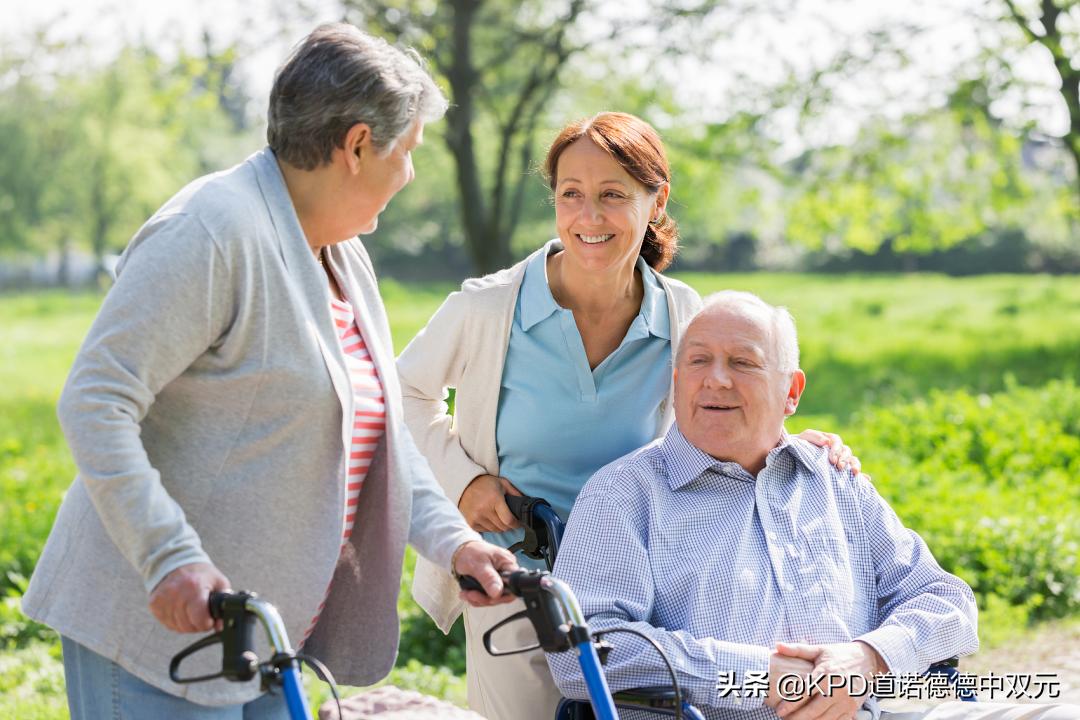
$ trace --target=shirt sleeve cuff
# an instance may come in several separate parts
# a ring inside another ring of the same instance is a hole
[[[438,558],[429,558],[433,562],[444,569],[449,573],[453,573],[452,563],[454,555],[460,547],[469,542],[479,541],[483,542],[483,538],[476,532],[470,529],[465,529],[454,533],[450,539],[440,547]]]
[[[144,586],[148,594],[152,592],[162,580],[175,570],[183,566],[194,563],[201,563],[212,564],[210,558],[199,548],[191,548],[172,555],[166,561],[160,562],[157,566],[144,580]]]
[[[871,646],[879,653],[893,675],[921,673],[927,668],[920,662],[912,636],[907,629],[898,625],[886,625],[865,634],[855,639]]]
[[[717,671],[714,685],[707,699],[702,703],[715,707],[738,709],[746,711],[762,707],[768,691],[768,672],[772,651],[768,648],[757,646],[717,641]]]

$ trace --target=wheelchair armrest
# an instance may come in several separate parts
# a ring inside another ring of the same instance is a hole
[[[977,701],[977,694],[974,689],[966,684],[964,686],[960,686],[959,657],[953,657],[946,660],[940,661],[935,663],[928,668],[925,674],[927,676],[944,676],[949,684],[955,686],[957,699],[971,703]]]
[[[613,698],[617,707],[645,710],[667,717],[678,717],[679,711],[675,701],[674,687],[668,686],[650,686],[624,690],[613,694]],[[681,711],[684,720],[705,720],[703,715],[699,709],[689,703],[684,696]]]
[[[625,690],[614,693],[613,697],[618,705],[663,709],[675,709],[675,695],[673,686],[650,686]]]

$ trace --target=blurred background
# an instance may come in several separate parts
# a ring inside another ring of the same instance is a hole
[[[662,131],[674,165],[673,212],[682,227],[683,247],[676,269],[938,271],[958,275],[992,272],[1076,272],[1080,267],[1076,230],[1080,191],[1080,109],[1076,3],[1065,0],[913,0],[903,3],[836,0],[560,2],[135,2],[41,0],[34,3],[6,3],[0,14],[0,281],[5,287],[86,284],[108,255],[118,253],[141,222],[187,180],[242,160],[264,143],[265,107],[274,71],[292,44],[318,21],[343,18],[423,53],[454,104],[446,121],[430,128],[415,185],[392,205],[371,243],[384,275],[405,279],[451,279],[504,266],[553,233],[548,193],[536,166],[555,130],[571,119],[610,108],[641,114]]]
[[[0,593],[0,716],[66,718],[56,636],[19,614],[18,602],[74,469],[55,420],[54,405],[68,368],[102,298],[116,256],[145,219],[186,182],[239,162],[265,144],[265,105],[275,69],[293,44],[319,22],[342,19],[420,52],[453,104],[446,119],[430,126],[415,160],[417,179],[382,215],[377,233],[364,239],[380,274],[399,351],[461,279],[509,265],[554,235],[553,208],[538,166],[554,133],[570,120],[606,109],[637,113],[655,125],[666,142],[673,168],[672,214],[681,225],[682,249],[671,272],[701,291],[743,288],[791,308],[799,324],[809,388],[791,429],[809,426],[842,433],[906,523],[924,535],[942,564],[972,584],[980,600],[983,649],[964,669],[1058,673],[1067,698],[1080,694],[1080,288],[1080,5],[1076,0],[670,0],[562,0],[535,2],[401,0],[211,1],[5,0],[0,4]],[[459,630],[445,639],[410,601],[402,595],[403,645],[394,682],[462,701],[464,663]]]

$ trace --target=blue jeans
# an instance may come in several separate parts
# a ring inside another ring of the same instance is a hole
[[[61,637],[69,708],[73,720],[289,720],[289,714],[282,694],[265,694],[248,703],[228,706],[203,706],[172,695],[139,679],[116,664],[66,637]]]

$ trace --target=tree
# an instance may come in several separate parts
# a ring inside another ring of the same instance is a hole
[[[487,273],[512,262],[511,240],[520,220],[531,167],[535,161],[534,140],[551,99],[561,91],[561,74],[573,58],[619,38],[624,48],[631,42],[623,31],[642,24],[639,18],[605,16],[600,3],[583,0],[509,2],[504,0],[392,0],[388,2],[342,0],[347,16],[355,19],[358,25],[396,42],[418,48],[448,85],[451,103],[443,138],[453,157],[461,218],[468,251],[477,272]],[[653,2],[647,10],[652,29],[662,37],[665,27],[708,13],[716,2]],[[677,45],[677,38],[658,43],[661,52]]]
[[[0,248],[35,251],[58,247],[63,259],[74,244],[89,248],[100,265],[106,252],[121,248],[148,215],[181,186],[211,167],[220,167],[224,154],[239,155],[226,149],[230,138],[237,139],[236,118],[222,100],[228,92],[232,54],[193,56],[183,55],[168,63],[148,47],[126,47],[104,65],[85,62],[85,47],[77,41],[52,45],[41,32],[17,55],[13,50],[0,61],[0,76],[10,80],[0,86],[0,128],[6,140],[0,144]]]
[[[1074,162],[1075,172],[1076,209],[1080,214],[1080,67],[1074,66],[1074,59],[1080,51],[1080,0],[1034,0],[1022,6],[1015,0],[1000,0],[1003,4],[1006,14],[1004,19],[1019,28],[1028,42],[1039,45],[1048,51],[1061,83],[1060,91],[1069,115],[1069,128],[1063,141]]]
[[[416,1],[388,3],[346,0],[344,6],[363,26],[421,50],[449,86],[451,104],[443,137],[454,159],[461,217],[468,251],[477,271],[485,274],[511,262],[510,241],[520,216],[527,173],[532,161],[534,133],[547,101],[558,86],[559,74],[572,54],[582,49],[569,38],[569,32],[586,7],[584,0],[573,0],[555,10],[551,4],[455,0],[443,3]],[[495,162],[489,177],[484,179],[480,148],[493,151]],[[492,133],[489,137],[478,143],[477,132]]]
[[[943,250],[992,231],[1021,229],[1034,241],[1053,246],[1067,233],[1065,215],[1054,208],[1054,199],[1066,196],[1062,186],[1024,162],[1024,136],[1011,130],[990,112],[988,95],[982,80],[960,82],[944,108],[932,108],[891,123],[881,120],[865,126],[853,144],[810,151],[793,166],[794,192],[787,215],[787,237],[808,247],[835,251],[846,248],[872,254],[886,241],[894,251],[914,255]],[[1044,219],[1041,225],[1033,220],[1040,214]]]
[[[51,235],[48,227],[52,212],[50,201],[52,187],[60,178],[60,160],[73,145],[72,120],[75,116],[70,98],[49,89],[35,70],[45,64],[43,58],[67,52],[67,45],[50,43],[42,32],[35,32],[28,40],[27,46],[18,51],[8,45],[0,56],[0,77],[7,81],[0,84],[0,137],[5,138],[0,144],[0,249],[37,250],[52,243],[42,241],[43,233]]]

